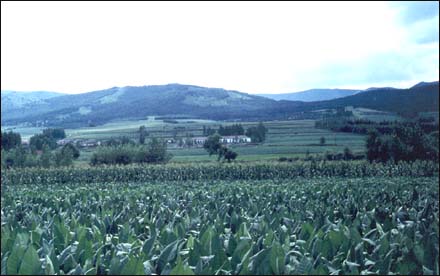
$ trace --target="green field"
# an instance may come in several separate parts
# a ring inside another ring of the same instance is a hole
[[[312,154],[323,154],[327,152],[340,153],[348,146],[353,153],[363,153],[365,149],[365,136],[356,134],[334,132],[323,129],[314,128],[314,120],[291,120],[289,121],[269,121],[263,123],[268,129],[265,142],[261,144],[239,145],[230,145],[232,149],[238,153],[237,161],[275,160],[281,157],[305,157],[307,153]],[[178,124],[166,123],[151,116],[145,120],[120,121],[106,124],[101,126],[72,129],[66,129],[66,138],[77,139],[95,139],[102,140],[126,136],[136,141],[138,137],[137,131],[141,125],[145,125],[149,134],[147,138],[156,137],[160,138],[184,137],[188,134],[195,136],[202,136],[203,126],[217,128],[221,125],[229,125],[235,123],[195,119],[177,119]],[[216,156],[209,156],[203,148],[179,148],[174,145],[169,145],[168,150],[173,156],[170,162],[216,162]],[[12,130],[19,132],[24,139],[28,139],[31,135],[42,132],[42,128],[33,128],[17,127]],[[89,162],[94,149],[81,149],[81,156],[75,163],[82,166]],[[240,122],[245,129],[255,125],[259,122]],[[319,143],[322,136],[326,139],[326,143],[323,147]]]
[[[342,133],[333,132],[323,129],[314,128],[314,120],[297,120],[295,121],[269,121],[264,123],[268,130],[265,143],[254,145],[231,145],[230,147],[238,153],[237,161],[273,160],[282,157],[304,157],[307,153],[314,154],[323,154],[327,152],[339,153],[343,151],[345,147],[349,147],[354,153],[363,153],[365,145],[365,136],[356,134]],[[127,136],[135,140],[138,136],[137,131],[141,125],[145,125],[151,137],[168,138],[173,137],[173,131],[175,127],[186,128],[179,132],[177,137],[185,137],[186,133],[195,136],[202,136],[202,130],[203,126],[214,128],[218,128],[220,124],[224,125],[233,124],[232,122],[224,122],[201,120],[178,120],[178,124],[163,123],[162,121],[156,121],[150,118],[150,120],[121,122],[104,125],[100,127],[67,130],[67,134],[68,138],[84,138],[107,139],[113,137]],[[198,162],[213,161],[217,160],[215,156],[210,157],[203,148],[179,148],[171,145],[167,148],[173,156],[171,162],[186,162],[193,161]],[[82,150],[79,163],[87,163],[91,155],[91,150]],[[258,122],[242,122],[243,128],[256,125]],[[321,137],[326,138],[326,145],[322,146],[319,143]]]
[[[403,120],[403,118],[395,113],[391,112],[387,112],[381,111],[365,108],[354,108],[352,109],[351,109],[355,118],[378,122],[385,121],[399,121]]]
[[[354,134],[332,132],[327,130],[314,128],[314,120],[299,120],[295,121],[275,121],[263,122],[269,130],[264,143],[256,145],[241,145],[231,146],[232,149],[238,153],[237,160],[249,161],[275,159],[282,157],[304,157],[306,153],[315,154],[322,154],[328,151],[338,153],[343,151],[345,147],[349,147],[353,152],[358,153],[364,152],[365,144],[365,136]],[[215,160],[215,157],[208,157],[204,148],[188,149],[169,149],[174,156],[171,162],[188,161],[202,161]],[[322,146],[319,143],[321,137],[326,138],[326,145]],[[250,125],[254,125],[257,123],[242,123],[245,128]]]
[[[92,139],[108,139],[113,137],[126,136],[135,139],[138,137],[137,132],[140,126],[144,125],[151,136],[164,138],[167,137],[172,137],[172,131],[174,127],[183,127],[187,128],[187,132],[194,134],[201,135],[202,126],[205,125],[220,125],[220,123],[211,120],[191,119],[175,119],[180,123],[176,124],[165,123],[161,120],[155,120],[154,115],[147,118],[149,119],[143,120],[119,121],[105,124],[100,126],[92,127],[87,127],[75,129],[67,129],[66,134],[67,138]]]
[[[439,211],[438,198],[439,194],[437,177],[423,178],[400,177],[336,178],[319,179],[251,180],[225,181],[220,180],[161,182],[73,184],[2,185],[2,216],[1,241],[2,275],[15,274],[35,275],[40,274],[132,274],[179,274],[315,274],[438,274]]]

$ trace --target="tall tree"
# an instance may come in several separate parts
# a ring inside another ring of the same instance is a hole
[[[141,127],[140,125],[139,132],[139,142],[140,144],[144,144],[145,143],[145,139],[148,134],[146,130],[146,128],[143,124]]]
[[[62,128],[48,128],[43,130],[43,135],[47,136],[48,137],[56,140],[63,139],[66,137],[65,130]]]
[[[380,148],[381,144],[381,138],[380,140],[379,134],[377,130],[371,130],[368,132],[368,136],[366,141],[367,153],[367,159],[371,162],[378,159],[379,157]]]
[[[213,135],[208,137],[203,146],[210,156],[214,154],[218,154],[218,152],[222,146],[220,142],[220,135],[216,134]]]
[[[42,167],[47,168],[49,168],[51,163],[52,155],[50,149],[47,145],[44,145],[43,148],[42,153],[40,157],[40,162]]]
[[[1,148],[7,151],[11,149],[16,148],[21,146],[21,136],[19,133],[15,133],[15,132],[10,131],[8,132],[1,132]]]
[[[68,149],[72,154],[73,159],[78,159],[80,155],[80,152],[73,144],[69,143],[65,145],[64,145],[61,151],[63,155],[69,154],[67,153]]]
[[[251,127],[247,129],[246,134],[248,136],[251,138],[252,142],[260,143],[265,141],[266,137],[266,133],[268,132],[267,128],[264,126],[262,122],[258,122],[260,123],[255,127]]]

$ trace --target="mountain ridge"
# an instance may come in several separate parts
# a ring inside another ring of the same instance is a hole
[[[345,89],[340,89],[336,88],[332,89],[321,88],[311,89],[297,92],[277,94],[257,94],[271,99],[277,100],[281,100],[300,101],[309,102],[323,100],[329,100],[342,97],[349,96],[356,94],[361,92],[361,90]]]
[[[153,115],[161,115],[184,114],[194,117],[218,120],[250,120],[298,118],[303,118],[309,112],[322,109],[332,109],[346,106],[363,107],[379,110],[396,112],[408,115],[423,111],[438,111],[438,86],[438,82],[421,83],[406,89],[399,89],[379,88],[336,99],[321,101],[307,102],[283,100],[278,101],[260,96],[221,88],[209,88],[192,85],[173,84],[161,85],[115,87],[78,94],[66,94],[19,106],[7,106],[8,102],[2,100],[1,121],[3,125],[28,124],[33,125],[42,123],[48,126],[63,126],[76,127],[85,126],[91,123],[95,125],[119,119],[138,119]]]

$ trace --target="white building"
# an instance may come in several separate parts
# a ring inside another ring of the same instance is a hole
[[[220,142],[228,144],[249,143],[251,142],[251,138],[247,136],[243,135],[236,135],[234,136],[224,136],[220,138]]]
[[[208,138],[206,137],[192,137],[193,144],[196,145],[203,145]]]

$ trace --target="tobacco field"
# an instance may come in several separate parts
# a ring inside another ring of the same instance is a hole
[[[62,186],[57,180],[27,184],[25,173],[16,186],[2,171],[1,216],[1,274],[88,274],[159,274],[163,275],[222,274],[439,274],[439,198],[438,176],[424,177],[395,176],[353,177],[319,177],[313,178],[229,180],[214,179],[178,181],[167,180],[136,182],[94,182],[66,180]]]

